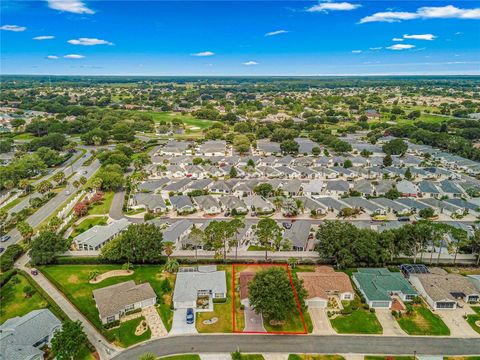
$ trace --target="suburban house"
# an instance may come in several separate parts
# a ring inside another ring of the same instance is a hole
[[[193,308],[197,311],[213,311],[213,299],[227,299],[227,294],[226,275],[225,271],[218,271],[214,264],[209,266],[204,266],[180,268],[177,274],[173,296],[173,304],[175,309],[188,308]]]
[[[221,204],[223,209],[230,212],[234,211],[234,209],[237,214],[246,214],[248,211],[247,205],[241,200],[234,196],[230,196],[226,195],[228,196],[221,196],[219,199],[220,204]]]
[[[200,145],[198,149],[198,153],[203,155],[206,156],[223,156],[225,155],[226,147],[226,142],[223,140],[210,140]]]
[[[187,237],[189,233],[192,226],[192,222],[186,219],[182,219],[171,224],[168,228],[163,231],[163,242],[170,242],[174,244],[180,248],[180,244],[182,244]]]
[[[0,326],[0,359],[5,360],[44,360],[44,352],[40,349],[45,345],[50,346],[55,332],[61,329],[61,322],[53,314],[49,309],[34,310],[23,316],[17,316],[7,320]]]
[[[417,292],[412,287],[406,279],[398,272],[391,272],[385,268],[359,268],[357,272],[353,273],[352,277],[353,281],[365,299],[367,304],[373,308],[391,308],[395,295],[402,301],[411,301],[417,296]]]
[[[256,143],[256,147],[257,153],[262,155],[264,156],[268,156],[274,154],[280,154],[281,152],[280,145],[279,143],[271,142],[270,140],[266,139],[258,139]]]
[[[193,197],[193,201],[197,204],[198,208],[203,211],[208,215],[212,215],[219,214],[221,211],[221,207],[217,200],[211,195],[206,195],[202,196],[197,196]]]
[[[130,223],[127,219],[123,218],[124,219],[117,220],[107,225],[96,225],[82,233],[78,235],[73,239],[73,243],[78,250],[83,251],[93,251],[100,250],[105,244],[116,236],[121,232],[127,229]]]
[[[443,269],[433,268],[427,273],[418,273],[410,274],[409,280],[412,284],[427,302],[433,310],[446,309],[456,309],[460,299],[468,303],[477,303],[480,299],[480,292],[468,278],[459,274],[447,273]]]
[[[303,281],[303,284],[308,294],[305,300],[306,305],[310,308],[327,308],[329,298],[334,297],[341,301],[354,299],[354,291],[348,275],[342,272],[336,272],[332,267],[326,266],[320,266],[315,268],[315,272],[298,272],[297,274],[299,279]]]
[[[173,209],[177,211],[177,213],[181,214],[194,212],[196,209],[189,196],[183,195],[176,195],[170,197],[170,201],[173,207]]]
[[[291,225],[290,229],[285,230],[282,238],[290,240],[293,250],[298,251],[305,251],[313,249],[313,242],[311,245],[308,240],[313,240],[313,233],[310,233],[311,225],[311,221],[302,220],[298,220]]]
[[[141,193],[136,193],[133,197],[131,207],[135,209],[145,208],[147,210],[152,211],[157,213],[162,212],[167,212],[167,206],[161,194],[157,194]]]
[[[156,304],[156,295],[152,287],[148,282],[137,285],[132,279],[128,281],[117,284],[94,290],[93,294],[102,324],[110,323],[119,320],[121,316],[135,309],[143,309]]]
[[[344,180],[332,180],[334,181],[330,181],[326,182],[325,194],[327,195],[336,196],[340,196],[345,195],[349,192],[350,186],[348,182]]]
[[[269,213],[275,210],[275,208],[270,202],[266,200],[262,197],[258,195],[252,195],[246,197],[242,199],[248,208],[261,213]]]
[[[417,197],[419,191],[418,190],[417,186],[411,182],[407,180],[400,180],[396,185],[397,190],[401,193],[403,197]]]

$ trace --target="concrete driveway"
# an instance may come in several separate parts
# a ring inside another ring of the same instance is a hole
[[[337,334],[332,327],[327,315],[326,309],[318,308],[309,308],[308,311],[313,325],[313,329],[312,334],[328,335]]]
[[[175,309],[173,316],[172,327],[169,333],[170,335],[193,334],[199,333],[198,332],[195,326],[195,321],[191,324],[186,324],[186,315],[187,309]]]
[[[383,335],[394,336],[403,336],[407,335],[401,328],[391,313],[391,310],[387,309],[376,309],[375,313],[383,329]]]
[[[245,327],[243,331],[248,332],[266,332],[266,329],[264,328],[263,321],[263,316],[260,314],[256,314],[254,310],[253,309],[249,307],[245,307],[244,311],[245,321]]]
[[[475,313],[469,306],[465,304],[463,308],[459,308],[452,310],[438,310],[433,313],[438,314],[450,330],[451,336],[458,337],[480,337],[480,334],[473,330],[471,327],[463,317],[464,315],[473,314]]]

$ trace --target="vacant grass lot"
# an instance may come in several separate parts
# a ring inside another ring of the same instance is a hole
[[[330,320],[331,323],[336,332],[342,334],[383,334],[383,329],[376,316],[375,313],[370,312],[370,310],[364,309],[358,298],[351,302],[343,302],[344,309],[351,312],[350,314],[340,315]]]
[[[480,333],[480,326],[479,326],[475,323],[480,322],[480,307],[476,306],[472,306],[471,308],[477,313],[475,314],[467,315],[467,321],[474,330],[478,333]]]
[[[423,303],[419,305],[413,305],[413,312],[409,314],[405,314],[400,318],[397,321],[402,329],[409,335],[430,335],[434,336],[445,335],[450,335],[450,330],[441,319],[438,315],[432,313]]]
[[[90,218],[86,219],[77,225],[75,227],[71,235],[70,235],[72,238],[86,231],[96,225],[106,225],[107,223],[107,217],[105,216],[100,216],[102,217],[98,217]]]
[[[109,191],[111,192],[105,192],[104,195],[104,199],[100,202],[93,204],[89,206],[88,214],[91,215],[108,214],[111,206],[112,201],[114,196],[114,191]]]
[[[10,279],[1,289],[0,302],[1,302],[0,313],[0,324],[2,324],[8,319],[18,316],[22,316],[34,310],[46,308],[48,307],[48,303],[37,291],[29,298],[25,297],[23,290],[26,286],[30,286],[28,282],[24,276],[17,274]]]
[[[226,271],[227,292],[227,297],[226,302],[214,304],[214,311],[210,312],[196,313],[196,327],[199,333],[228,333],[233,332],[232,307],[232,265],[226,265],[224,266],[218,266],[217,269]],[[213,318],[217,316],[218,320],[215,324],[206,325],[202,323],[205,320]]]
[[[90,272],[95,271],[100,274],[112,270],[121,269],[121,265],[57,265],[55,266],[44,266],[39,268],[67,297],[110,341],[114,341],[122,346],[127,346],[131,344],[129,338],[125,336],[126,327],[128,330],[128,325],[122,324],[120,329],[109,330],[105,330],[101,324],[96,306],[92,294],[93,290],[120,283],[129,280],[134,280],[137,284],[145,282],[149,282],[156,294],[164,300],[158,310],[167,330],[170,330],[173,316],[173,312],[170,310],[171,292],[163,293],[161,286],[162,280],[167,277],[172,288],[174,284],[174,276],[169,274],[163,274],[161,266],[135,266],[133,275],[119,277],[109,278],[97,284],[89,284]],[[136,342],[146,340],[140,336],[136,338]]]
[[[206,129],[212,125],[215,121],[208,120],[195,118],[194,116],[187,114],[183,115],[179,113],[167,112],[158,112],[149,111],[145,112],[141,112],[147,114],[152,115],[155,122],[159,122],[164,121],[168,123],[172,122],[175,119],[181,120],[186,126],[187,130],[192,127],[200,128],[198,129],[192,129],[192,131],[200,131]]]

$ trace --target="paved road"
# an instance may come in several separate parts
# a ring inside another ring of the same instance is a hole
[[[125,217],[123,213],[123,206],[125,195],[125,190],[120,190],[115,193],[113,198],[109,212],[109,216],[113,219],[115,220],[119,220]]]
[[[83,176],[87,178],[91,177],[96,172],[100,166],[99,160],[94,160],[91,164],[85,167],[83,166],[79,166],[69,171],[75,172],[75,175],[71,178],[67,187],[29,217],[26,221],[34,228],[38,226],[62,205],[71,195],[76,189],[71,183]],[[7,242],[1,243],[5,247],[21,240],[22,238],[18,230],[15,228],[8,233],[11,237]],[[83,164],[84,160],[79,162]]]
[[[480,355],[480,341],[476,339],[466,339],[435,337],[407,337],[365,336],[332,336],[300,335],[296,336],[284,335],[191,335],[170,337],[154,340],[126,350],[113,357],[117,360],[130,360],[137,359],[146,352],[151,352],[159,356],[186,353],[209,353],[232,352],[239,348],[241,352],[262,353],[272,353],[276,352],[287,353],[315,353],[330,354],[341,353],[407,355],[416,351],[417,355]]]
[[[66,314],[72,321],[80,320],[89,340],[95,347],[101,358],[102,359],[108,359],[116,352],[121,351],[121,350],[107,341],[96,329],[63,295],[40,271],[37,276],[32,276],[32,278],[43,290],[47,292],[54,301]],[[28,272],[31,270],[24,265],[29,262],[29,257],[26,254],[19,259],[15,265],[16,267]]]

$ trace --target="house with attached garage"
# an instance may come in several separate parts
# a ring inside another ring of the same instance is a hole
[[[357,209],[364,212],[369,215],[373,215],[386,214],[384,207],[365,199],[361,197],[348,197],[341,200],[351,208]]]
[[[360,268],[352,275],[352,279],[360,292],[364,297],[368,305],[373,308],[391,308],[395,295],[404,302],[413,300],[417,296],[417,292],[412,287],[408,281],[398,272],[391,272],[385,268]]]
[[[306,212],[317,215],[323,215],[327,213],[328,212],[328,208],[324,205],[309,197],[305,196],[301,196],[299,197],[295,197],[295,200],[297,200],[301,201]]]
[[[192,225],[193,225],[191,221],[186,219],[181,219],[183,220],[176,221],[163,231],[163,242],[170,242],[174,244],[179,248],[181,248],[181,245],[188,236],[190,232]]]
[[[178,214],[182,214],[191,213],[196,211],[196,209],[189,196],[183,195],[177,195],[175,196],[171,196],[170,198],[170,202],[172,205],[173,209],[177,211]]]
[[[137,188],[139,192],[146,192],[144,193],[152,192],[154,193],[161,189],[161,188],[169,182],[169,178],[160,178],[162,179],[149,180],[139,184]]]
[[[220,205],[214,197],[210,195],[206,195],[204,196],[197,196],[193,197],[193,201],[197,204],[198,208],[203,211],[208,215],[212,215],[219,214],[221,211],[221,207]]]
[[[82,233],[78,235],[73,239],[73,243],[76,249],[80,251],[97,251],[101,249],[104,245],[115,237],[121,232],[127,229],[130,223],[127,219],[123,218],[124,219],[117,220],[107,225],[96,225]]]
[[[268,213],[272,212],[276,209],[275,208],[272,203],[266,200],[262,197],[258,195],[252,195],[241,199],[243,200],[243,201],[249,209],[261,213]]]
[[[280,145],[279,143],[271,142],[270,140],[264,139],[258,139],[256,143],[256,153],[257,153],[264,156],[269,156],[275,154],[280,154],[281,152]]]
[[[422,197],[427,197],[438,198],[440,195],[440,190],[438,189],[433,181],[425,180],[418,182],[419,195]]]
[[[157,213],[162,212],[166,212],[168,208],[161,194],[136,193],[133,197],[131,207],[135,209],[139,209],[143,208]]]
[[[235,211],[238,214],[245,214],[249,211],[247,206],[243,201],[238,198],[234,196],[220,196],[219,201],[222,206],[223,210],[231,212]]]
[[[207,141],[199,146],[197,153],[206,156],[224,156],[226,151],[226,142],[223,140],[209,140],[211,141]]]
[[[416,185],[413,183],[407,180],[402,180],[398,182],[397,181],[396,186],[397,190],[401,193],[403,197],[417,197],[418,193],[418,189]]]
[[[468,278],[459,274],[449,273],[439,268],[431,268],[429,273],[416,274],[410,274],[409,279],[412,284],[417,290],[421,296],[425,299],[432,309],[436,310],[451,309],[456,309],[459,305],[461,300],[467,303],[477,303],[480,299],[480,292]]]
[[[157,296],[151,285],[147,282],[138,285],[132,280],[94,290],[93,295],[99,314],[102,324],[106,324],[120,320],[120,317],[136,309],[143,309],[155,305]]]
[[[327,195],[340,197],[341,196],[348,194],[350,187],[349,183],[347,181],[343,180],[331,180],[333,181],[328,181],[326,182],[325,193]]]
[[[0,359],[5,360],[44,360],[44,352],[41,350],[45,345],[51,347],[51,341],[56,331],[61,330],[62,324],[53,314],[49,309],[41,309],[32,311],[23,316],[16,316],[5,321],[0,327]]]
[[[384,208],[387,213],[391,212],[399,216],[403,216],[409,214],[410,214],[411,211],[409,207],[399,203],[393,201],[387,198],[371,198],[370,201]]]
[[[350,301],[354,299],[354,291],[348,275],[342,272],[336,272],[332,267],[326,266],[320,266],[315,268],[315,272],[298,272],[297,275],[299,279],[303,281],[303,285],[308,294],[305,299],[305,303],[310,309],[315,308],[326,308],[330,298],[335,298],[339,301]]]
[[[314,234],[310,232],[311,226],[311,222],[304,220],[298,220],[293,223],[289,229],[285,230],[282,238],[287,239],[291,242],[292,248],[295,251],[304,251],[313,250]]]
[[[173,305],[175,309],[180,309],[193,308],[197,311],[213,311],[214,301],[220,301],[227,298],[227,294],[226,275],[225,271],[218,271],[215,265],[208,266],[188,267],[180,268],[176,276],[175,285],[173,295]]]

